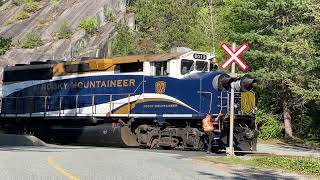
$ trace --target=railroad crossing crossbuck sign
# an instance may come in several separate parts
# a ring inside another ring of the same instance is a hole
[[[234,62],[240,67],[242,71],[245,71],[250,67],[242,60],[241,55],[244,52],[248,49],[249,49],[249,46],[244,42],[239,48],[235,50],[235,52],[225,43],[222,44],[221,47],[228,56],[226,60],[222,63],[221,68],[225,70],[228,67]]]

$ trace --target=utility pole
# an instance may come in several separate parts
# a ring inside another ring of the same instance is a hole
[[[211,27],[212,43],[212,48],[213,60],[211,61],[216,62],[216,58],[215,47],[214,30],[213,17],[213,0],[209,0],[210,17],[211,23]]]
[[[235,82],[232,82],[231,85],[231,96],[230,101],[231,99],[230,106],[230,123],[229,144],[229,149],[227,151],[228,155],[231,156],[235,156],[234,151],[233,143],[233,139],[234,121],[234,105],[235,87]],[[231,77],[235,77],[237,76],[235,72],[235,62],[233,62],[232,65],[231,73]],[[232,48],[233,52],[236,52],[236,45],[235,41],[232,45]]]

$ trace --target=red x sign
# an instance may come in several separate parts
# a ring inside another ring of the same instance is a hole
[[[221,67],[222,69],[226,69],[228,67],[234,62],[243,70],[241,71],[245,71],[250,67],[242,60],[241,55],[244,52],[248,49],[249,49],[249,46],[244,42],[235,52],[225,43],[222,44],[221,47],[228,56],[226,60],[222,63]]]

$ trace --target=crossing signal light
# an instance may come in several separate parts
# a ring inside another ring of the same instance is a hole
[[[253,86],[256,82],[255,78],[254,80],[250,75],[245,75],[241,77],[236,81],[235,82],[235,91],[243,92],[250,91],[253,87]]]
[[[215,76],[212,82],[212,84],[215,90],[220,91],[227,91],[231,89],[231,84],[234,80],[235,79],[226,74],[221,74],[216,76]]]

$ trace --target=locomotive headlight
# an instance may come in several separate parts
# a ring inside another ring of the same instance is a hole
[[[230,75],[224,74],[222,74],[215,76],[212,82],[212,85],[215,90],[220,91],[228,91],[231,87],[231,83],[233,80],[234,79],[229,76]]]

